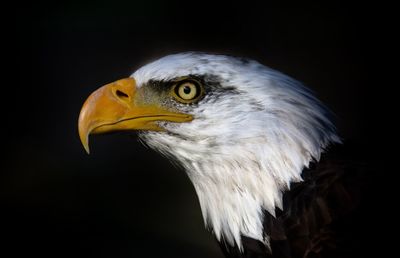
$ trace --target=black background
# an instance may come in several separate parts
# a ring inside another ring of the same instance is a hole
[[[252,58],[302,81],[316,92],[317,96],[335,112],[340,133],[343,138],[362,144],[377,164],[385,164],[386,142],[390,142],[390,134],[386,131],[391,125],[386,117],[386,97],[391,94],[392,83],[388,82],[390,51],[390,15],[383,6],[334,1],[321,4],[302,3],[278,5],[274,2],[255,3],[251,2],[222,4],[199,2],[195,3],[162,1],[95,1],[91,2],[66,1],[54,3],[17,3],[3,10],[7,35],[2,41],[8,45],[3,50],[4,62],[11,71],[3,77],[2,113],[3,146],[5,150],[1,164],[2,224],[1,233],[5,236],[1,250],[17,257],[26,254],[50,257],[222,257],[214,238],[204,228],[198,201],[191,184],[186,175],[157,154],[138,143],[134,135],[116,134],[91,138],[92,155],[86,155],[79,141],[77,130],[77,121],[81,105],[89,94],[101,85],[126,77],[145,63],[167,54],[192,50],[235,55]],[[376,185],[370,189],[371,206],[358,214],[364,215],[360,244],[366,250],[360,257],[370,254],[383,254],[390,245],[384,232],[386,217],[388,186],[377,178]]]

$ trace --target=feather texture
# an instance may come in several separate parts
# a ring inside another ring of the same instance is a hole
[[[193,184],[199,199],[205,223],[212,231],[217,239],[242,250],[242,239],[254,239],[269,247],[272,238],[278,236],[282,230],[268,224],[268,217],[285,208],[283,194],[295,182],[302,182],[302,170],[308,167],[311,161],[318,161],[325,148],[332,143],[340,143],[328,111],[314,96],[310,91],[297,81],[279,72],[264,66],[255,61],[239,59],[232,57],[194,53],[183,53],[162,58],[141,68],[132,75],[139,87],[144,87],[150,81],[166,82],[185,76],[198,76],[210,78],[204,82],[216,84],[223,94],[207,94],[197,105],[180,105],[179,109],[194,116],[193,122],[180,124],[162,123],[167,132],[143,132],[139,134],[145,143],[181,165],[187,173]],[[321,216],[330,217],[323,212],[324,202],[315,202],[316,207],[321,207]]]
[[[284,193],[283,200],[283,210],[277,210],[276,217],[272,216],[268,213],[265,214],[264,225],[265,234],[269,235],[271,248],[266,248],[260,241],[249,238],[243,238],[243,252],[236,246],[232,246],[221,243],[221,247],[226,257],[234,258],[259,257],[289,258],[342,257],[353,257],[355,253],[348,250],[342,240],[345,236],[338,230],[341,223],[349,219],[349,214],[358,207],[365,169],[364,165],[345,155],[344,146],[335,146],[323,155],[320,162],[315,162],[307,169],[303,171],[304,182],[292,183],[291,190]],[[352,229],[347,228],[345,233],[350,236]]]

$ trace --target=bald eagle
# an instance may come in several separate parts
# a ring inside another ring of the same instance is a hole
[[[228,56],[189,52],[166,56],[140,68],[129,77],[103,86],[90,95],[83,106],[79,118],[79,135],[85,149],[89,154],[89,135],[108,132],[137,130],[139,137],[143,142],[183,168],[192,182],[198,197],[205,223],[218,240],[227,257],[319,257],[328,249],[333,247],[330,224],[347,211],[352,198],[343,181],[346,169],[341,162],[331,158],[329,154],[340,148],[341,140],[332,121],[332,114],[304,85],[284,74],[252,60]]]

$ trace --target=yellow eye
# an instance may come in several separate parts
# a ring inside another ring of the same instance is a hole
[[[201,94],[201,89],[199,85],[197,83],[189,81],[186,81],[176,85],[174,88],[174,92],[178,100],[185,103],[189,103],[197,99]]]

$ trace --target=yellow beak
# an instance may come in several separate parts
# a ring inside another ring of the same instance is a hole
[[[129,130],[148,130],[159,131],[163,130],[155,121],[188,122],[193,119],[191,115],[172,112],[157,105],[146,104],[139,100],[137,92],[136,83],[133,78],[126,78],[106,85],[100,88],[91,94],[85,102],[80,113],[78,125],[80,139],[87,153],[89,153],[89,135],[116,131]]]

